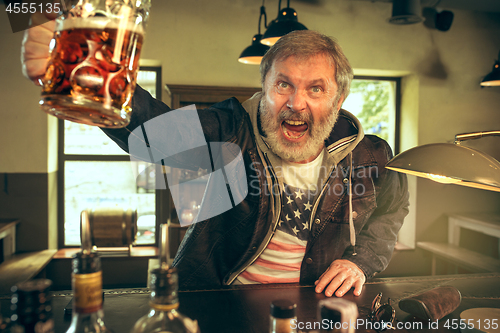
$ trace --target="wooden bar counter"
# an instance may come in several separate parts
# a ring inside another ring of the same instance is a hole
[[[269,306],[272,300],[283,298],[289,299],[297,304],[297,313],[298,321],[304,323],[318,321],[316,314],[318,301],[326,297],[322,294],[316,294],[313,286],[301,286],[293,284],[238,286],[209,290],[183,291],[179,293],[180,303],[179,311],[193,319],[197,319],[202,332],[257,332],[262,333],[267,332],[269,323]],[[436,332],[460,331],[445,329],[446,320],[459,319],[460,313],[466,309],[482,307],[493,308],[500,308],[500,273],[490,273],[488,274],[453,275],[440,276],[373,279],[366,284],[361,295],[357,298],[350,292],[343,297],[358,304],[359,318],[367,319],[372,301],[379,292],[383,292],[383,304],[390,297],[396,310],[396,316],[399,321],[410,323],[416,320],[398,308],[398,302],[402,299],[441,285],[452,285],[462,293],[462,302],[458,309],[439,321],[439,329],[427,327],[427,321],[423,323],[423,330],[400,330],[411,332]],[[116,332],[129,332],[135,321],[148,312],[149,290],[145,289],[119,289],[105,290],[104,312],[107,324]],[[53,305],[56,333],[64,332],[70,323],[70,317],[64,315],[64,308],[71,299],[71,292],[54,292]],[[4,297],[0,300],[3,315],[9,315],[9,299]],[[375,332],[363,327],[357,327],[357,332]],[[303,332],[309,332],[304,328]]]

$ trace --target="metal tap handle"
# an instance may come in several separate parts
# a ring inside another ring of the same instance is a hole
[[[169,255],[169,251],[168,232],[169,222],[165,223],[160,225],[160,235],[159,254],[160,268],[163,269],[167,269],[169,268],[168,261],[170,257]]]
[[[459,144],[462,141],[477,139],[488,136],[500,136],[500,131],[496,130],[491,131],[477,132],[467,133],[457,134],[455,137],[455,144]]]
[[[81,213],[81,246],[83,254],[90,254],[92,249],[92,243],[91,238],[90,227],[89,216],[87,210],[83,210]]]

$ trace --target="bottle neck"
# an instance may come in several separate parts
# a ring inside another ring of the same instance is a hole
[[[160,268],[151,271],[151,277],[150,284],[151,290],[150,307],[156,310],[163,311],[171,311],[177,309],[179,305],[178,292],[178,276],[175,268],[162,269]]]
[[[165,304],[155,303],[152,299],[149,303],[150,307],[155,310],[158,311],[165,312],[169,312],[178,309],[179,305],[179,303],[169,304]]]
[[[74,297],[73,298],[73,315],[82,315],[96,313],[102,309],[103,298],[102,291],[102,271],[92,272],[94,273],[82,274],[72,274],[72,284]]]

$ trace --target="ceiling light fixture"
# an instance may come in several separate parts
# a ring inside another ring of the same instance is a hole
[[[421,15],[421,7],[420,0],[393,0],[392,17],[388,21],[393,24],[401,25],[405,25],[418,23],[423,21],[423,17]]]
[[[263,0],[263,4],[260,8],[260,13],[258,27],[258,34],[253,36],[252,43],[251,45],[244,49],[239,58],[238,61],[245,64],[254,64],[259,65],[264,55],[270,47],[261,43],[262,36],[260,30],[262,17],[264,16],[265,21],[264,22],[264,27],[267,28],[267,17],[264,4],[264,0]]]
[[[443,10],[439,11],[434,8],[423,8],[422,14],[425,20],[424,23],[425,26],[431,29],[434,29],[445,32],[450,29],[453,22],[454,15],[452,11]]]
[[[386,168],[392,170],[403,173],[433,180],[445,184],[454,184],[476,188],[500,192],[500,162],[486,153],[480,151],[469,147],[465,147],[460,144],[463,141],[489,136],[500,136],[500,131],[489,131],[485,132],[475,132],[455,135],[455,144],[448,144],[442,143],[422,145],[408,150],[397,155],[387,163]]]
[[[281,0],[279,0],[278,15],[276,19],[271,22],[268,28],[262,38],[261,43],[271,46],[275,44],[278,39],[287,34],[293,31],[298,30],[308,30],[305,26],[299,22],[298,23],[297,12],[292,8],[290,8],[290,0],[287,0],[287,8],[281,9]]]
[[[485,87],[496,86],[500,86],[500,51],[498,57],[498,58],[494,64],[492,70],[489,74],[485,76],[481,83],[481,86],[487,86]]]

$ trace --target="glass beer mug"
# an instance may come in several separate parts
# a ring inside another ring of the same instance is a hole
[[[50,58],[44,78],[40,104],[44,111],[59,118],[89,125],[111,128],[118,128],[126,126],[130,122],[132,97],[135,88],[140,54],[144,38],[145,26],[149,12],[151,0],[61,0],[63,15],[56,19],[56,27],[54,37],[50,45]]]

